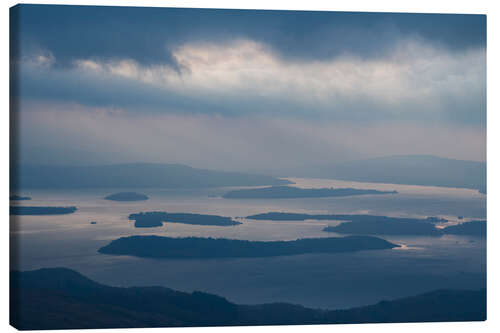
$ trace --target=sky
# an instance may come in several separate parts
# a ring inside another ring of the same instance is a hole
[[[459,159],[486,161],[486,17],[482,15],[415,14],[231,10],[34,5],[24,5],[11,8],[11,115],[15,145],[19,146],[23,164],[102,164],[132,162],[154,162],[179,163],[202,168],[249,171],[261,171],[312,166],[390,155],[427,154]]]

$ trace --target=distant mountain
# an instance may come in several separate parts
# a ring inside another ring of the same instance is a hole
[[[400,155],[348,162],[339,164],[318,166],[309,168],[299,171],[289,172],[290,176],[296,175],[301,176],[357,181],[415,185],[455,187],[477,189],[482,193],[486,193],[486,163],[482,162],[460,160],[444,158],[428,155]]]
[[[198,169],[178,164],[156,164],[139,163],[135,164],[122,164],[95,166],[38,166],[28,165],[11,167],[11,189],[40,188],[137,188],[141,187],[160,188],[194,188],[228,186],[247,186],[280,185],[289,184],[290,182],[273,177],[260,175]]]
[[[278,303],[258,305],[240,305],[232,303],[221,297],[201,292],[185,293],[162,287],[137,287],[125,288],[111,287],[97,283],[72,270],[63,268],[51,268],[24,272],[10,272],[10,322],[15,328],[24,330],[43,329],[65,329],[147,327],[198,326],[269,325],[348,323],[428,322],[445,321],[486,321],[486,290],[473,291],[459,290],[441,290],[391,301],[383,301],[373,305],[343,310],[327,311],[307,308],[297,305]]]

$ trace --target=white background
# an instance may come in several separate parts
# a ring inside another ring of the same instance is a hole
[[[133,1],[116,0],[78,1],[41,1],[21,1],[21,3],[37,3],[87,5],[104,5],[176,7],[265,9],[316,10],[349,11],[406,12],[449,13],[487,14],[487,62],[488,88],[487,118],[488,126],[488,153],[487,157],[488,177],[488,319],[485,323],[449,323],[342,325],[241,327],[237,328],[188,328],[128,329],[129,333],[166,330],[170,332],[252,332],[256,330],[278,332],[300,332],[304,331],[329,332],[333,329],[337,332],[414,332],[439,332],[444,330],[456,332],[499,331],[500,316],[499,271],[498,266],[499,242],[498,223],[499,212],[498,177],[495,171],[500,170],[498,148],[500,130],[498,121],[499,93],[498,76],[500,59],[498,30],[500,17],[500,12],[494,0],[490,1],[470,0],[466,1],[452,0],[448,1],[424,0],[417,1],[379,0],[375,1],[347,0],[326,1],[316,0],[288,0],[284,1],[272,0],[235,1],[221,0]],[[2,73],[0,82],[2,83],[1,95],[2,107],[0,114],[0,143],[2,163],[0,163],[0,191],[1,195],[0,216],[0,259],[0,327],[9,331],[16,330],[9,326],[8,267],[9,220],[7,203],[9,194],[9,156],[8,152],[9,132],[9,7],[19,3],[14,1],[4,1],[1,10],[1,59],[0,66]],[[92,332],[118,332],[122,330],[97,330]]]

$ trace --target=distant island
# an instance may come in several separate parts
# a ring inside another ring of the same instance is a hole
[[[10,196],[9,200],[12,201],[16,201],[31,200],[31,197],[25,196],[14,195],[10,195]]]
[[[435,217],[429,217],[425,219],[383,216],[362,214],[308,214],[300,213],[278,212],[271,212],[267,213],[263,213],[245,217],[248,219],[259,220],[288,221],[320,220],[354,221],[367,221],[367,222],[384,220],[385,221],[396,221],[422,223],[447,222],[446,219]]]
[[[384,301],[371,305],[342,310],[321,310],[285,303],[246,305],[235,304],[220,296],[197,291],[190,293],[178,291],[162,287],[138,287],[128,288],[107,286],[93,281],[75,271],[64,268],[46,268],[33,271],[11,271],[10,276],[10,323],[19,330],[60,329],[124,328],[246,325],[273,325],[371,323],[417,322],[466,321],[486,321],[486,289],[476,290],[438,290],[414,296]]]
[[[223,195],[223,198],[234,199],[274,199],[297,198],[310,198],[333,197],[337,197],[376,194],[396,194],[396,191],[382,191],[367,189],[341,188],[329,188],[309,189],[287,186],[273,186],[261,188],[236,190],[230,191]]]
[[[437,236],[441,235],[440,230],[436,228],[434,224],[430,223],[419,223],[403,221],[380,219],[382,220],[375,220],[377,219],[371,221],[367,220],[360,221],[344,222],[336,226],[329,226],[324,228],[323,231],[344,234],[358,234],[381,235],[418,235]]]
[[[10,206],[10,215],[58,215],[71,214],[75,212],[77,208],[73,206],[69,207],[54,207],[32,206]]]
[[[372,215],[329,214],[311,214],[276,212],[270,212],[268,213],[258,214],[245,217],[248,219],[280,221],[328,220],[344,221],[338,225],[325,227],[322,231],[344,234],[373,235],[415,235],[438,236],[449,234],[476,236],[484,237],[486,234],[486,221],[475,221],[467,222],[442,228],[435,227],[437,223],[447,222],[445,218],[431,217],[425,219],[392,217]]]
[[[106,200],[119,201],[142,201],[147,200],[150,198],[149,197],[143,194],[134,192],[118,192],[120,193],[116,193],[106,196],[105,198]]]
[[[120,238],[99,249],[98,253],[118,255],[131,255],[139,257],[164,258],[213,258],[264,257],[293,255],[309,253],[326,253],[349,252],[365,250],[390,249],[400,246],[378,238],[367,236],[355,236],[328,238],[309,238],[290,241],[255,241],[191,237],[185,238],[176,238],[156,236],[131,236]]]
[[[230,186],[267,186],[292,184],[287,180],[263,175],[234,172],[199,169],[179,164],[136,163],[132,164],[121,164],[90,166],[68,166],[12,165],[10,171],[10,187],[12,192],[33,188],[52,189],[105,188],[204,188]]]
[[[486,221],[473,221],[445,227],[446,228],[437,228],[433,223],[417,223],[400,221],[386,220],[376,220],[372,221],[361,221],[345,222],[335,226],[329,226],[323,229],[323,231],[330,232],[334,232],[344,234],[386,235],[416,235],[439,236],[447,234],[464,235],[471,236],[486,237]]]
[[[198,225],[223,226],[232,226],[241,224],[240,222],[232,220],[230,217],[226,217],[215,215],[210,215],[186,213],[149,212],[140,212],[140,213],[129,214],[129,220],[135,220],[135,227],[139,228],[152,227],[159,227],[163,225],[163,222],[180,223]]]
[[[486,233],[487,229],[486,221],[482,220],[477,221],[472,221],[446,227],[442,229],[443,234],[461,235],[465,235],[482,237],[486,237]]]

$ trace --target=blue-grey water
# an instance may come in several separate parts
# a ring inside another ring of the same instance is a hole
[[[335,224],[339,221],[252,221],[240,217],[271,211],[318,213],[356,213],[416,217],[438,216],[447,218],[451,224],[474,219],[486,219],[486,196],[474,190],[436,187],[365,183],[314,179],[294,179],[299,187],[347,187],[397,190],[398,194],[326,198],[261,200],[255,199],[224,199],[220,197],[229,188],[177,190],[165,189],[132,189],[150,196],[150,200],[141,202],[116,202],[104,200],[104,196],[125,189],[26,191],[21,194],[31,196],[33,200],[16,203],[22,205],[78,206],[78,211],[72,215],[50,216],[11,216],[11,265],[12,269],[29,270],[44,267],[70,267],[99,282],[116,286],[143,286],[158,285],[185,291],[201,290],[223,296],[234,302],[249,304],[273,302],[289,302],[317,308],[343,308],[374,303],[381,300],[402,297],[442,288],[478,289],[486,286],[486,241],[478,238],[458,236],[424,237],[384,236],[388,240],[403,246],[399,249],[336,254],[313,254],[267,258],[188,260],[154,259],[98,254],[97,249],[114,239],[124,236],[143,234],[152,234],[176,237],[194,236],[257,240],[289,240],[308,237],[332,237],[340,235],[321,231],[325,226]],[[138,229],[127,218],[130,213],[153,210],[223,215],[237,218],[244,224],[227,227],[166,223],[163,227]]]

